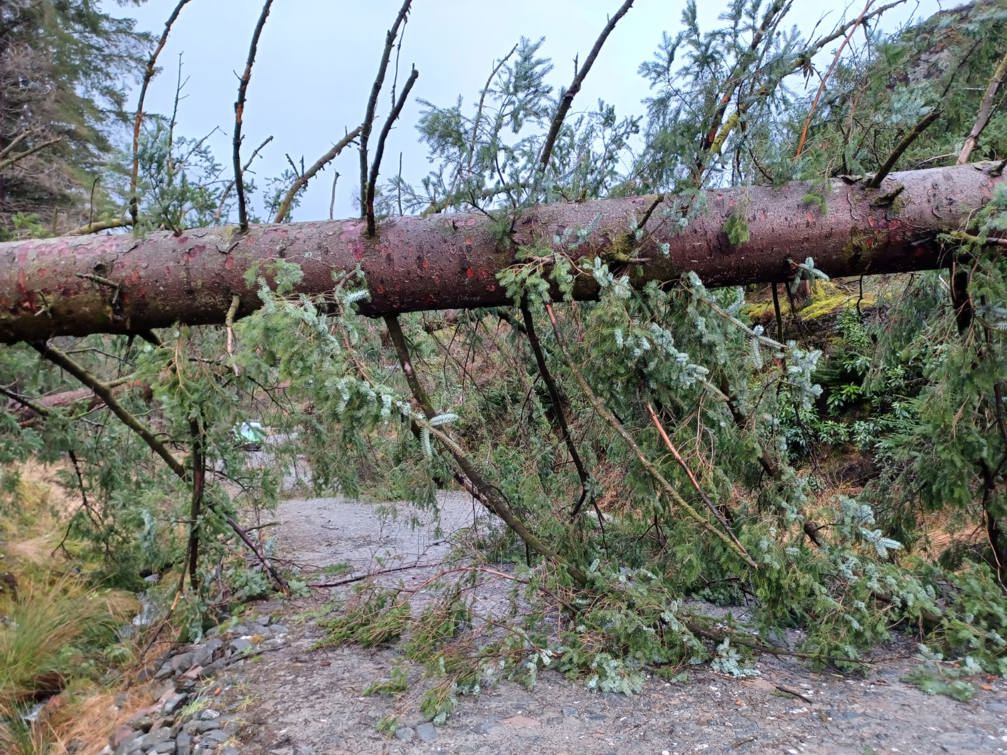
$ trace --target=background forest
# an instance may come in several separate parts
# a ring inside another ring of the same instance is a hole
[[[701,27],[692,1],[639,71],[651,87],[644,117],[623,117],[604,103],[571,106],[585,76],[633,2],[616,7],[566,89],[551,88],[544,43],[522,40],[488,67],[485,88],[451,104],[424,102],[419,133],[431,170],[415,184],[398,174],[383,144],[417,78],[402,31],[423,4],[389,8],[390,29],[361,123],[310,166],[293,160],[281,176],[250,179],[259,145],[242,142],[243,107],[271,3],[263,6],[237,90],[232,155],[214,155],[206,140],[179,136],[185,97],[170,114],[144,113],[143,98],[165,41],[135,32],[128,10],[74,0],[11,0],[0,6],[0,236],[6,241],[112,232],[146,236],[208,226],[290,223],[306,186],[331,164],[359,179],[359,210],[371,236],[392,216],[476,212],[487,218],[514,260],[498,277],[512,305],[364,317],[369,282],[356,272],[337,275],[325,297],[298,294],[302,271],[280,254],[245,272],[262,305],[244,317],[236,301],[220,324],[36,340],[0,348],[0,749],[29,751],[68,742],[70,713],[43,726],[21,719],[34,702],[62,689],[80,701],[141,665],[155,640],[197,637],[244,600],[308,588],[274,556],[263,518],[278,502],[291,464],[308,467],[313,491],[432,505],[437,488],[465,488],[500,522],[471,558],[508,570],[520,594],[511,631],[476,631],[470,590],[485,572],[445,573],[440,598],[416,615],[400,593],[368,584],[332,614],[328,643],[398,641],[433,679],[421,706],[434,719],[491,678],[555,668],[603,691],[634,692],[650,672],[674,678],[687,664],[709,662],[725,673],[742,675],[752,654],[781,651],[785,629],[802,629],[799,652],[809,663],[855,673],[872,648],[898,634],[920,642],[920,685],[967,698],[977,674],[1007,675],[1007,261],[1007,196],[999,189],[966,224],[941,236],[945,267],[920,273],[828,280],[810,256],[767,285],[709,289],[695,274],[641,285],[633,270],[650,215],[685,229],[706,211],[706,189],[784,185],[801,180],[809,214],[840,201],[830,181],[877,183],[889,173],[974,162],[998,176],[1007,152],[1007,119],[1003,112],[1007,7],[998,0],[970,3],[888,36],[876,30],[877,18],[899,2],[852,8],[846,20],[805,37],[790,26],[788,0],[726,2],[717,27]],[[592,229],[572,226],[543,247],[514,244],[515,218],[539,204],[642,195],[658,197],[644,218],[630,219],[626,245],[587,260],[575,252]],[[236,428],[253,419],[268,430],[268,465],[250,465]],[[120,633],[147,588],[162,619],[140,638]],[[739,213],[723,229],[732,246],[748,242],[749,227]],[[573,301],[573,286],[590,279],[597,300]],[[710,607],[744,608],[751,620],[739,622]],[[164,28],[185,18],[183,0]]]

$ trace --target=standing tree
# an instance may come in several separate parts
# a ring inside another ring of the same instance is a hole
[[[116,162],[111,158],[113,137],[124,123],[127,82],[138,74],[149,37],[135,32],[133,20],[119,18],[102,11],[96,3],[79,0],[58,3],[51,0],[9,0],[0,7],[0,233],[4,238],[58,234],[81,224],[104,209],[110,187],[98,185]],[[128,0],[134,6],[142,0]]]

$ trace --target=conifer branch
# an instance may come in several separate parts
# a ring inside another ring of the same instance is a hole
[[[694,489],[699,495],[709,510],[718,520],[738,546],[742,547],[732,529],[727,517],[724,512],[724,507],[716,505],[702,487],[695,475],[670,438],[652,405],[648,402],[645,407],[662,441],[686,475]]]
[[[242,141],[241,133],[247,90],[256,56],[259,39],[271,9],[272,0],[265,0],[257,23],[252,35],[245,69],[240,79],[237,99],[234,106],[235,114],[235,120],[233,138],[233,162],[235,189],[238,200],[238,213],[239,227],[242,232],[248,230],[248,221],[243,180],[243,171],[240,155],[240,149]]]
[[[0,393],[12,401],[33,413],[41,417],[47,417],[50,413],[50,409],[46,406],[22,395],[4,386],[0,386]],[[22,426],[25,420],[21,420]]]
[[[201,418],[193,417],[190,421],[192,480],[189,519],[189,531],[186,552],[187,569],[191,587],[196,592],[199,588],[198,562],[199,558],[200,525],[206,476],[206,460],[205,455],[206,435]],[[180,577],[179,592],[182,588],[187,570],[183,569]]]
[[[664,495],[702,528],[720,540],[752,569],[759,569],[758,565],[739,542],[730,535],[717,528],[686,501],[672,484],[664,477],[623,424],[596,394],[581,371],[571,358],[564,344],[564,340],[551,304],[546,304],[546,309],[556,337],[559,350],[582,392],[594,410],[623,440],[644,469],[657,485],[660,491]]]
[[[45,342],[32,342],[31,346],[45,359],[71,375],[94,392],[121,422],[138,435],[156,455],[160,457],[177,476],[186,480],[186,471],[184,466],[158,438],[118,401],[110,387],[63,352]]]
[[[23,152],[11,155],[0,160],[0,170],[5,170],[10,167],[19,162],[62,141],[62,137],[53,137],[42,142],[28,149]]]
[[[7,157],[20,143],[30,136],[42,132],[42,128],[30,127],[22,130],[11,139],[8,144],[0,149],[0,159]]]
[[[860,24],[862,23],[874,0],[867,0],[862,11],[843,39],[833,56],[831,63],[824,76],[820,77],[818,87],[802,127],[797,147],[794,155],[795,159],[801,155],[805,146],[810,126],[821,97],[825,90],[827,84],[838,64],[843,51],[849,43]]]
[[[172,472],[184,482],[192,482],[184,464],[131,413],[117,401],[110,387],[58,349],[43,342],[34,342],[30,344],[44,358],[65,371],[89,388],[99,397],[119,420],[142,439],[150,449],[164,461]],[[284,579],[261,552],[236,520],[225,512],[218,512],[214,509],[253,553],[276,584],[284,592],[289,592],[289,587]]]
[[[461,474],[470,483],[465,487],[478,492],[473,495],[492,513],[505,522],[531,550],[548,560],[563,566],[578,583],[584,584],[587,576],[579,568],[562,557],[529,529],[525,523],[513,510],[503,493],[484,479],[461,444],[442,430],[414,417],[410,420],[414,426],[426,430],[444,446],[454,460]],[[436,416],[436,411],[413,366],[408,346],[397,315],[388,315],[384,320],[409,388],[427,419]]]
[[[131,226],[134,223],[130,217],[120,217],[97,221],[93,221],[65,232],[63,235],[68,236],[82,236],[109,230]]]

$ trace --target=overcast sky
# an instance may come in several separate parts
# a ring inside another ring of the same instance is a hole
[[[280,174],[286,163],[285,153],[309,165],[361,121],[386,35],[402,0],[276,0],[261,39],[245,107],[243,154],[247,156],[267,135],[275,137],[253,168],[260,178]],[[427,172],[426,149],[417,143],[415,124],[420,109],[417,98],[448,106],[460,95],[472,104],[493,65],[521,36],[546,39],[541,52],[554,61],[551,83],[557,87],[570,83],[575,55],[584,58],[610,15],[620,6],[617,0],[415,0],[405,33],[400,83],[414,63],[420,72],[413,97],[388,143],[382,174],[395,173],[401,152],[405,177],[415,182]],[[238,80],[261,5],[257,0],[194,0],[184,9],[160,58],[162,72],[148,93],[147,111],[170,112],[180,53],[187,82],[179,116],[179,133],[202,138],[216,127],[222,130],[210,140],[221,162],[230,165],[230,138]],[[611,35],[574,105],[574,110],[592,109],[600,97],[615,105],[620,116],[642,113],[649,88],[636,69],[655,52],[663,31],[678,32],[684,0],[638,0]],[[327,218],[333,169],[340,172],[335,217],[356,216],[357,152],[347,151],[313,183],[294,217],[299,220]],[[864,0],[796,0],[790,21],[807,34],[824,15],[823,28],[860,13]],[[158,35],[177,0],[151,0],[139,9],[122,9],[105,0],[109,12],[134,14],[140,28]],[[892,30],[912,18],[925,18],[942,7],[955,7],[955,0],[910,0],[886,16],[881,28]],[[704,28],[713,28],[727,0],[702,0],[699,4]],[[387,113],[388,92],[380,100]]]

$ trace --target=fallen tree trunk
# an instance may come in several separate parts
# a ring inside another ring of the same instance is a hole
[[[281,259],[300,265],[304,273],[298,292],[321,295],[333,288],[333,275],[361,268],[371,295],[359,308],[369,316],[419,310],[495,306],[508,301],[496,275],[514,262],[513,245],[501,239],[501,226],[479,213],[388,219],[381,224],[376,238],[366,238],[363,220],[254,226],[242,235],[233,227],[198,229],[175,235],[71,237],[0,243],[0,342],[46,339],[51,336],[139,332],[180,322],[199,324],[223,322],[236,295],[239,317],[260,305],[255,289],[244,281],[251,265]],[[670,281],[692,269],[710,286],[787,280],[806,257],[813,257],[816,267],[834,276],[932,269],[947,264],[937,234],[958,229],[990,198],[1000,178],[977,164],[891,174],[879,189],[867,189],[862,182],[836,180],[829,191],[803,184],[707,191],[699,200],[701,209],[683,228],[670,200],[653,195],[531,207],[518,214],[512,223],[512,242],[583,259],[633,260],[624,267],[635,283],[651,280]],[[598,291],[592,276],[580,276],[574,290],[576,298],[589,299]],[[736,242],[732,244],[726,229],[730,220]],[[643,235],[632,233],[645,219]]]

